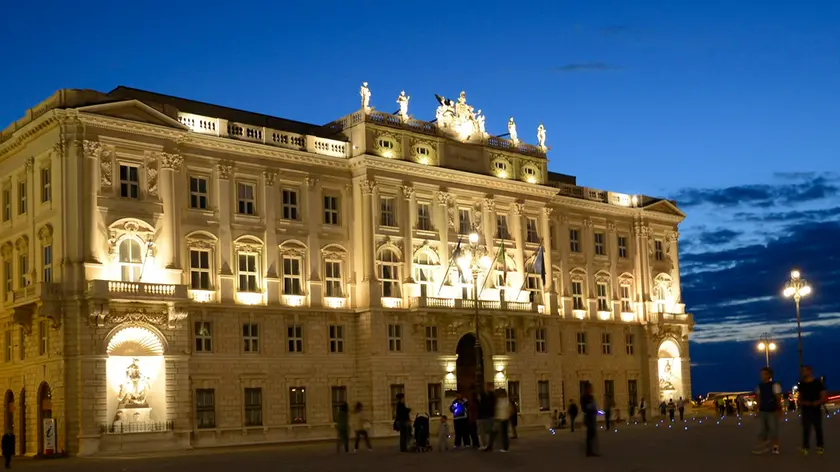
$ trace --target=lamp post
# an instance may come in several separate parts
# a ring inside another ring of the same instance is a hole
[[[800,303],[801,298],[810,294],[812,290],[806,280],[802,278],[799,270],[793,270],[790,274],[791,278],[786,284],[782,294],[787,298],[793,297],[795,302],[796,310],[798,345],[799,368],[801,369],[804,364],[803,359],[803,352],[801,326]]]
[[[763,351],[765,355],[766,367],[770,368],[770,352],[775,351],[777,347],[776,343],[772,341],[767,333],[763,333],[761,336],[757,347],[759,351]]]
[[[476,364],[475,381],[477,390],[484,387],[484,371],[483,354],[480,341],[479,299],[478,295],[479,287],[478,282],[480,274],[486,271],[490,268],[492,262],[487,254],[484,246],[479,244],[479,236],[476,232],[472,232],[469,236],[469,245],[466,254],[462,254],[456,262],[463,270],[471,273],[473,282],[473,296],[475,331],[475,346]]]

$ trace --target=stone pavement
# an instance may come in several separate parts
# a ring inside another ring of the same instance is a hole
[[[186,472],[275,471],[292,472],[315,471],[429,471],[444,468],[451,472],[466,470],[480,472],[580,468],[591,470],[645,472],[661,471],[702,472],[747,471],[790,471],[803,466],[810,472],[840,470],[840,414],[825,421],[827,451],[823,457],[812,454],[804,458],[798,452],[801,430],[796,415],[791,415],[781,428],[782,455],[751,455],[759,423],[749,416],[739,423],[738,418],[715,419],[695,418],[683,424],[652,423],[647,425],[621,425],[616,433],[600,430],[601,458],[584,458],[583,453],[583,431],[572,433],[563,429],[553,435],[546,430],[526,432],[513,442],[509,453],[462,451],[399,454],[396,439],[376,440],[373,452],[364,451],[354,455],[336,454],[333,444],[277,445],[220,449],[203,449],[185,453],[135,456],[119,458],[74,458],[59,460],[21,460],[12,465],[17,469],[28,470],[119,472]]]

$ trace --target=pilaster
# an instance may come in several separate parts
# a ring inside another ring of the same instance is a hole
[[[544,207],[541,209],[540,220],[541,244],[544,251],[545,273],[545,283],[543,290],[544,303],[546,306],[546,313],[552,314],[556,313],[557,304],[556,303],[557,299],[554,284],[552,257],[553,252],[552,243],[550,240],[550,219],[553,209],[549,207]]]
[[[303,204],[307,217],[306,224],[308,228],[307,244],[308,248],[308,254],[304,262],[308,269],[305,276],[309,283],[309,289],[306,294],[311,306],[321,306],[323,302],[321,265],[320,242],[320,230],[322,223],[322,217],[321,213],[323,206],[320,200],[321,190],[321,184],[318,178],[310,176],[305,178],[305,200]]]
[[[218,185],[218,200],[217,204],[219,220],[220,275],[221,273],[220,283],[221,287],[220,294],[222,301],[233,301],[235,293],[235,258],[230,224],[232,207],[231,181],[234,169],[232,163],[226,161],[216,165],[216,174]]]
[[[400,210],[401,227],[403,232],[404,243],[403,280],[403,295],[409,294],[414,295],[413,262],[413,238],[414,222],[416,218],[416,199],[414,187],[407,185],[402,186],[403,200]]]
[[[160,189],[163,206],[163,224],[161,228],[162,238],[165,244],[158,246],[162,248],[162,260],[168,269],[180,269],[180,246],[179,237],[180,219],[177,213],[177,201],[175,183],[175,177],[182,167],[183,159],[179,154],[162,153],[157,157],[160,162],[161,173],[160,180]]]
[[[100,181],[98,173],[100,165],[100,158],[103,153],[102,145],[97,141],[84,140],[82,144],[82,150],[84,157],[84,182],[86,182],[85,202],[87,207],[83,220],[87,229],[86,233],[91,236],[87,239],[87,247],[84,253],[84,261],[92,263],[99,263],[99,238],[95,237],[99,230],[98,225],[99,214],[98,205],[98,193],[106,191],[104,181],[100,187]],[[110,153],[106,151],[103,159],[111,160]],[[108,175],[108,189],[110,189],[110,175]],[[108,168],[112,167],[109,162]]]

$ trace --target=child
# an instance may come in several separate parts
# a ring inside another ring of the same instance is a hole
[[[450,434],[449,430],[449,426],[446,416],[442,416],[440,422],[438,433],[438,451],[441,452],[448,449],[448,439]]]

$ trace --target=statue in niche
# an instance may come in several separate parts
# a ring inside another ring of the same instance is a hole
[[[407,94],[403,90],[398,97],[397,102],[399,106],[399,115],[401,120],[405,122],[409,119],[408,111],[408,107],[410,96],[405,95]]]
[[[670,360],[667,360],[662,373],[660,377],[660,391],[672,391],[676,390],[673,384],[672,379],[672,368]]]
[[[537,138],[539,147],[543,150],[547,149],[546,148],[545,144],[546,136],[546,130],[543,124],[541,122],[537,130]]]
[[[371,92],[368,86],[368,82],[364,82],[360,88],[360,93],[362,105],[362,109],[366,111],[366,112],[370,110],[370,104]]]
[[[124,382],[120,387],[118,397],[120,408],[148,408],[147,397],[148,392],[151,390],[149,378],[142,373],[138,364],[140,359],[134,358],[126,370],[126,377]]]
[[[510,117],[508,124],[508,131],[510,139],[514,144],[514,145],[518,145],[519,141],[515,122],[513,117]]]

